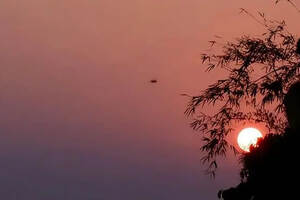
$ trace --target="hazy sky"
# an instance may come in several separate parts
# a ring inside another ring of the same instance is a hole
[[[204,168],[200,163],[200,137],[188,127],[188,121],[183,114],[187,101],[180,93],[196,94],[223,74],[205,74],[200,59],[200,53],[209,48],[208,40],[214,39],[214,35],[224,36],[224,41],[233,39],[243,34],[261,34],[262,28],[249,17],[239,14],[239,8],[243,7],[254,13],[264,10],[268,16],[277,19],[285,18],[290,26],[290,30],[296,34],[300,30],[297,26],[299,14],[284,2],[275,7],[271,1],[252,0],[247,1],[233,0],[108,0],[0,0],[0,92],[0,198],[7,200],[116,200],[120,199],[169,200],[214,200],[218,190],[239,183],[238,166],[235,158],[229,156],[227,160],[222,160],[216,179],[212,180],[202,172]],[[158,84],[150,84],[149,79],[158,78]]]

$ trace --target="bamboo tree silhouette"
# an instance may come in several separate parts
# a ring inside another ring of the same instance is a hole
[[[205,154],[202,158],[202,163],[208,163],[207,173],[214,176],[218,166],[217,161],[217,156],[225,156],[228,150],[231,150],[238,155],[237,149],[227,141],[227,136],[233,131],[232,124],[243,121],[259,123],[264,123],[270,132],[277,133],[282,133],[288,125],[284,112],[284,106],[283,101],[289,87],[300,78],[299,72],[300,66],[299,60],[300,42],[296,45],[296,36],[290,33],[287,29],[285,21],[279,21],[267,19],[263,13],[259,13],[258,18],[253,15],[245,9],[241,9],[242,13],[246,14],[265,27],[265,32],[260,36],[249,36],[245,35],[232,42],[227,42],[222,49],[222,53],[218,54],[202,53],[202,63],[206,64],[208,73],[217,70],[223,70],[227,77],[210,85],[198,95],[194,96],[187,95],[190,99],[185,112],[187,116],[192,118],[191,127],[202,134],[203,145],[201,149]],[[201,111],[202,106],[211,106],[219,108],[214,114],[208,114]],[[218,43],[218,41],[210,41],[213,49]],[[241,105],[246,105],[249,111],[244,111]],[[297,7],[292,1],[287,1],[292,4]]]

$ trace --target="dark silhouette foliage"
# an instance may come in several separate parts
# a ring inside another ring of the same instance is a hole
[[[294,35],[290,33],[287,29],[285,21],[268,20],[263,13],[259,13],[259,18],[257,18],[246,10],[241,8],[241,13],[245,13],[261,25],[264,26],[266,31],[259,37],[245,35],[237,39],[233,42],[228,42],[224,45],[220,54],[212,54],[206,53],[202,54],[202,61],[207,67],[207,71],[211,72],[215,70],[223,70],[227,77],[217,81],[204,90],[197,96],[191,96],[185,114],[193,119],[190,125],[195,130],[199,131],[202,136],[203,144],[201,149],[205,154],[202,159],[203,163],[208,163],[208,173],[214,176],[217,166],[217,156],[225,156],[228,150],[238,153],[237,149],[227,141],[227,136],[233,132],[233,124],[241,122],[262,123],[268,128],[269,132],[276,134],[282,133],[287,127],[287,120],[284,113],[285,110],[283,101],[289,87],[300,78],[299,72],[300,68],[299,56],[300,42],[297,43]],[[213,106],[217,111],[212,114],[208,114],[201,111],[202,106]],[[213,47],[218,44],[218,41],[209,41]]]
[[[194,96],[187,95],[190,99],[185,114],[193,119],[190,125],[195,130],[199,131],[202,136],[203,145],[201,149],[205,154],[202,159],[203,163],[208,163],[207,172],[213,176],[218,166],[217,156],[226,156],[228,149],[239,155],[242,166],[240,173],[241,182],[235,187],[219,191],[218,197],[227,200],[237,200],[298,199],[299,163],[297,159],[300,152],[299,144],[300,134],[300,45],[300,40],[296,41],[296,37],[287,30],[285,21],[268,20],[263,13],[258,12],[259,18],[242,8],[240,12],[246,14],[267,30],[261,36],[253,36],[245,35],[231,42],[222,45],[222,53],[202,53],[202,61],[207,67],[207,71],[222,70],[225,74],[225,78],[210,85],[198,95]],[[227,141],[228,135],[233,132],[233,125],[240,122],[262,123],[266,126],[269,132],[264,138],[259,139],[256,145],[250,147],[250,152],[239,153],[235,147]],[[212,114],[205,113],[200,109],[205,106],[212,106],[216,111]],[[218,46],[220,37],[215,40],[209,41],[211,48]],[[286,0],[298,13],[300,11],[292,0]],[[276,0],[276,4],[285,0]]]
[[[300,132],[300,81],[293,85],[287,94],[284,103],[286,107],[286,112],[289,122],[289,126],[283,134],[267,134],[264,138],[259,140],[256,147],[252,146],[250,152],[245,154],[241,158],[241,160],[243,167],[240,174],[241,178],[241,182],[237,187],[222,191],[217,195],[225,200],[247,200],[284,199],[297,199],[299,191],[297,190],[298,186],[297,182],[299,177],[299,169],[300,165],[297,159],[300,152],[299,146]],[[297,119],[297,123],[292,123]]]
[[[245,154],[242,159],[243,164],[244,166],[241,172],[242,182],[235,188],[231,188],[224,191],[220,191],[219,196],[226,200],[248,200],[285,199],[292,199],[298,196],[297,183],[297,177],[299,177],[298,167],[299,167],[295,159],[299,154],[299,134],[294,132],[288,131],[281,135],[277,134],[269,134],[264,139],[259,142],[259,147],[253,148],[250,153]]]

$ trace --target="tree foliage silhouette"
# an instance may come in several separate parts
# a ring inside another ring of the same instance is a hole
[[[220,191],[218,195],[220,199],[221,197],[225,200],[244,200],[287,199],[294,199],[298,194],[298,190],[296,181],[299,177],[299,165],[296,159],[299,156],[300,150],[298,146],[300,137],[299,133],[300,129],[300,82],[296,82],[291,88],[285,98],[284,104],[285,104],[289,126],[283,134],[269,134],[259,141],[256,147],[252,146],[250,152],[244,154],[241,158],[241,160],[243,167],[240,174],[241,178],[241,182],[237,187],[228,189],[224,191]]]
[[[220,54],[210,54],[206,53],[202,54],[202,61],[207,67],[208,72],[216,70],[224,70],[227,74],[226,78],[217,81],[206,89],[196,96],[191,96],[185,114],[193,119],[190,125],[195,130],[199,131],[202,135],[203,145],[201,149],[205,154],[202,158],[203,163],[208,163],[208,167],[207,172],[214,176],[217,168],[217,156],[225,156],[228,150],[238,153],[237,149],[227,141],[227,137],[233,130],[232,125],[238,122],[245,121],[259,123],[264,123],[267,128],[274,134],[283,132],[287,126],[287,122],[284,112],[284,107],[283,100],[288,88],[299,79],[299,68],[300,70],[299,56],[295,36],[288,31],[285,21],[268,20],[263,13],[259,13],[259,17],[256,17],[243,8],[240,13],[245,13],[261,25],[264,26],[266,31],[260,37],[244,35],[232,42],[228,42],[224,45]],[[201,111],[202,106],[212,106],[219,109],[213,114],[208,114]],[[214,48],[219,41],[209,41]]]

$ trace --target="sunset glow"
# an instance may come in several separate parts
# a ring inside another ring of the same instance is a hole
[[[262,134],[258,129],[254,128],[244,128],[239,134],[237,140],[239,147],[244,151],[248,152],[250,151],[249,149],[251,145],[256,145],[257,141],[258,138],[262,137]]]

